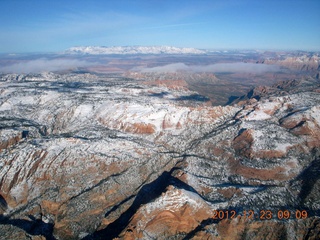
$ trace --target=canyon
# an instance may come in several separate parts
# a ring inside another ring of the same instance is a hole
[[[176,71],[163,73],[140,71],[131,66],[123,71],[92,71],[101,68],[101,64],[76,71],[29,73],[0,73],[0,239],[276,239],[318,239],[320,235],[320,106],[319,60],[314,58],[300,66],[296,58],[266,58],[258,64],[274,64],[288,67],[293,72],[242,73],[236,72],[224,73]],[[251,79],[241,83],[240,78]],[[223,91],[233,85],[234,89]],[[309,74],[301,74],[302,69]],[[237,92],[232,99],[232,91]]]

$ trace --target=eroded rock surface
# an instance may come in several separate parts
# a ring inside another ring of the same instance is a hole
[[[2,239],[238,239],[319,239],[320,179],[320,153],[319,149],[320,123],[319,80],[311,78],[291,83],[284,82],[271,87],[262,87],[255,89],[232,106],[213,107],[194,97],[198,93],[187,90],[183,81],[176,81],[155,80],[147,85],[145,80],[125,78],[117,75],[67,74],[61,75],[48,73],[37,75],[2,75],[0,85],[0,230]],[[277,214],[279,210],[290,212],[290,219],[279,219]],[[268,210],[273,213],[270,219],[261,219],[261,211]],[[254,210],[254,219],[245,214]]]

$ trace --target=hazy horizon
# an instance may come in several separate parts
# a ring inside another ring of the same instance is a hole
[[[183,47],[175,45],[112,45],[108,46],[104,45],[75,45],[61,50],[53,51],[40,50],[36,51],[14,52],[15,51],[0,52],[0,56],[3,55],[8,56],[31,55],[68,55],[67,50],[73,47],[129,47],[161,47],[166,46],[180,48],[192,48],[200,50],[208,51],[209,52],[204,54],[219,52],[231,52],[233,51],[238,52],[245,51],[268,52],[282,52],[280,51],[287,52],[311,52],[320,53],[320,48],[318,49],[313,49],[291,48],[237,48],[217,48],[212,47],[210,48],[200,48],[189,46],[191,47]],[[113,54],[116,55],[118,54]]]

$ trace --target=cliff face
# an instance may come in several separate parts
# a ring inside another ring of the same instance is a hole
[[[49,74],[32,76],[3,75],[1,79],[0,116],[0,229],[3,239],[126,239],[260,239],[264,237],[270,239],[318,239],[320,226],[319,213],[320,166],[319,161],[320,111],[319,82],[315,78],[291,83],[285,82],[269,87],[255,89],[235,105],[223,107],[208,107],[205,102],[194,97],[197,93],[189,91],[179,82],[177,87],[172,85],[176,82],[148,84],[131,79],[105,75],[75,74],[57,75]]]
[[[268,59],[264,61],[264,63],[269,64],[275,64],[283,66],[301,71],[319,71],[320,69],[320,59],[318,54],[309,55],[305,54],[301,54],[303,55],[297,56],[287,57],[283,59]]]

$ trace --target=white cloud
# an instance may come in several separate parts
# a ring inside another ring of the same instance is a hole
[[[220,63],[202,66],[198,66],[194,65],[189,66],[183,63],[179,63],[169,64],[164,66],[160,66],[151,68],[134,68],[133,70],[137,71],[146,72],[174,72],[179,71],[202,72],[244,72],[255,73],[272,72],[276,72],[280,70],[280,67],[275,65],[258,64],[252,63],[248,63],[238,62],[236,63]]]
[[[0,67],[0,72],[9,73],[37,73],[47,71],[56,71],[72,69],[80,67],[85,67],[95,64],[90,62],[73,59],[38,59],[34,60],[31,60],[15,63],[14,64]]]
[[[155,67],[149,68],[134,68],[133,70],[137,71],[146,72],[174,72],[183,70],[186,71],[190,71],[190,67],[189,67],[183,63],[173,63],[175,64],[170,64],[162,66]]]

